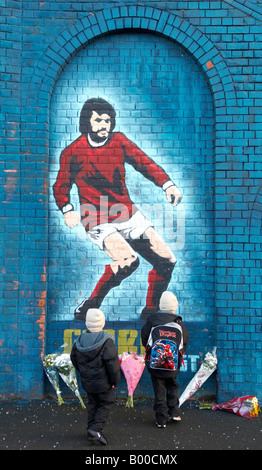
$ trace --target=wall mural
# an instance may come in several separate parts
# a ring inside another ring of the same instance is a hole
[[[166,39],[145,33],[122,33],[100,38],[79,51],[69,62],[58,79],[52,95],[50,110],[49,224],[48,279],[48,315],[49,329],[75,319],[84,319],[88,307],[100,307],[109,322],[130,322],[144,320],[150,312],[157,308],[160,295],[166,289],[173,291],[179,299],[179,314],[187,321],[212,321],[214,297],[213,194],[213,108],[211,94],[202,72],[193,59],[186,55],[179,45]]]
[[[125,180],[125,163],[130,165],[157,186],[162,187],[168,201],[175,207],[182,199],[181,192],[164,170],[143,152],[139,147],[120,132],[114,132],[116,112],[112,105],[102,98],[93,98],[86,101],[81,111],[79,127],[81,135],[61,153],[59,172],[53,188],[55,200],[64,217],[65,224],[71,229],[80,223],[79,212],[75,211],[70,199],[70,193],[73,183],[77,186],[80,202],[81,221],[91,242],[106,253],[112,262],[106,265],[104,272],[90,295],[79,304],[75,310],[75,318],[84,321],[88,308],[99,308],[109,291],[117,286],[137,269],[139,264],[138,253],[152,265],[148,278],[148,289],[145,306],[141,314],[141,320],[145,320],[147,316],[158,310],[161,295],[168,287],[176,261],[175,255],[154,228],[152,222],[143,215],[130,198]]]

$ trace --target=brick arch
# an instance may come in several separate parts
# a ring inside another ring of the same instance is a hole
[[[161,35],[181,45],[199,64],[207,77],[212,94],[216,114],[226,114],[225,108],[236,105],[236,96],[232,78],[224,60],[219,51],[209,38],[189,22],[175,15],[164,10],[149,7],[131,6],[124,6],[103,10],[85,17],[69,28],[62,32],[48,48],[35,71],[31,84],[29,93],[32,97],[32,91],[35,97],[41,98],[41,102],[48,110],[49,99],[58,77],[71,58],[78,50],[97,38],[103,35],[128,30],[137,30]]]
[[[249,231],[250,243],[262,244],[262,183],[258,189],[258,190],[254,200],[250,214],[249,225]]]
[[[207,36],[189,22],[175,15],[164,10],[140,6],[121,6],[100,11],[82,18],[70,27],[64,30],[50,45],[40,59],[34,71],[27,94],[23,96],[23,114],[21,118],[21,136],[22,162],[35,158],[39,166],[39,172],[37,176],[39,197],[37,205],[38,213],[45,214],[45,220],[38,230],[38,235],[43,243],[48,241],[48,188],[47,184],[49,153],[49,103],[57,80],[63,70],[77,52],[99,37],[123,31],[141,31],[162,36],[181,45],[187,53],[197,61],[206,77],[212,93],[215,112],[221,122],[226,118],[227,108],[234,106],[236,102],[235,91],[230,73],[220,53]],[[34,282],[38,284],[39,298],[36,298],[37,316],[36,324],[39,329],[39,336],[35,340],[35,347],[44,352],[46,333],[47,286],[46,267],[46,255],[43,250],[37,254],[38,271],[34,276]],[[23,171],[24,178],[21,184],[21,200],[28,198],[28,192],[32,191],[30,181],[32,174],[31,168],[27,165]],[[36,121],[38,113],[42,124],[41,138],[37,142],[32,139],[30,126],[26,127],[25,123],[32,122],[32,113]],[[23,288],[26,292],[30,283],[27,277],[21,273],[20,306],[20,315],[28,317],[27,305],[23,296]],[[42,366],[37,362],[39,369],[39,376],[42,377]],[[20,243],[22,250],[24,241]],[[39,292],[39,284],[43,290]]]
[[[47,184],[49,155],[49,116],[50,100],[57,81],[62,71],[78,51],[99,37],[126,31],[143,32],[159,35],[177,43],[198,63],[206,77],[212,94],[215,117],[216,122],[226,122],[228,113],[232,113],[236,104],[236,95],[231,75],[222,56],[211,40],[197,28],[177,15],[160,9],[140,6],[118,6],[110,9],[106,9],[84,17],[62,32],[50,45],[40,59],[34,71],[28,90],[23,99],[24,101],[21,132],[21,150],[25,161],[29,158],[36,158],[44,170],[38,174],[39,185],[38,190],[41,195],[41,200],[38,204],[45,215],[45,224],[42,228],[41,236],[43,241],[48,241],[48,234],[46,229],[48,225],[48,188]],[[41,110],[40,121],[42,125],[41,138],[37,143],[31,138],[31,129],[23,123],[31,122],[33,112],[36,117]],[[21,199],[32,189],[28,185],[31,175],[31,169],[24,169],[25,178],[21,185]],[[223,139],[217,134],[214,156],[215,164],[219,159],[220,150],[224,144]],[[46,287],[46,261],[44,253],[42,258],[38,260],[42,267],[41,279]],[[43,318],[46,308],[46,303],[42,308]]]
[[[224,2],[237,9],[242,12],[251,17],[259,20],[262,21],[262,10],[260,5],[248,0],[243,1],[243,0],[238,1],[234,0],[224,0]]]

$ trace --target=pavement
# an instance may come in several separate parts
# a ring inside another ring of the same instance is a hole
[[[162,429],[157,428],[154,421],[153,402],[149,400],[134,400],[134,408],[126,408],[124,400],[116,401],[109,418],[108,423],[104,430],[104,434],[108,441],[108,446],[88,445],[86,437],[86,425],[87,411],[81,407],[79,402],[65,400],[64,404],[60,406],[53,399],[39,402],[6,402],[0,403],[0,452],[11,450],[16,452],[9,453],[9,465],[18,458],[20,464],[33,454],[20,451],[45,451],[58,450],[63,452],[52,454],[68,461],[70,456],[68,451],[79,451],[70,453],[73,457],[75,463],[78,458],[83,464],[108,464],[115,467],[112,461],[93,461],[100,456],[121,455],[123,461],[133,465],[144,463],[142,455],[155,455],[155,460],[147,463],[178,464],[173,456],[173,462],[164,460],[164,455],[176,455],[177,460],[182,453],[184,462],[187,457],[192,456],[192,451],[238,451],[242,464],[247,452],[250,459],[250,451],[262,450],[262,413],[257,417],[249,419],[221,410],[199,409],[199,402],[185,402],[181,408],[182,421],[168,424],[166,428]],[[130,455],[141,455],[140,462],[130,462]],[[210,454],[213,460],[225,454]],[[46,453],[37,454],[41,459],[45,459]],[[160,455],[163,461],[159,462]]]

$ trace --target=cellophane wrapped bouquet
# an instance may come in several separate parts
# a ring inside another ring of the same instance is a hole
[[[54,363],[62,379],[66,384],[75,394],[79,400],[81,404],[82,408],[86,408],[79,391],[75,369],[72,363],[70,358],[70,354],[66,353],[57,356],[55,359]]]
[[[261,412],[258,401],[256,396],[246,396],[242,397],[236,398],[226,402],[220,404],[212,403],[212,410],[216,410],[218,409],[230,412],[246,418],[250,419],[254,417],[257,417],[259,412]]]
[[[44,369],[46,374],[56,393],[59,406],[63,404],[64,402],[62,397],[61,394],[59,383],[59,374],[57,369],[55,365],[55,358],[58,356],[55,354],[47,354],[49,355],[42,356],[42,361]]]
[[[209,351],[205,356],[205,357],[199,369],[195,375],[191,380],[182,394],[179,399],[179,407],[199,389],[203,384],[217,368],[217,361],[216,348],[214,348],[211,354]]]
[[[128,393],[128,397],[126,403],[126,407],[130,408],[134,407],[133,399],[133,395],[137,385],[142,375],[145,365],[144,357],[133,352],[125,352],[119,356],[120,367],[125,377],[127,383]]]

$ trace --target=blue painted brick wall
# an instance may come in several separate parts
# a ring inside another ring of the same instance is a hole
[[[40,398],[46,390],[41,363],[41,354],[53,346],[53,335],[62,340],[63,323],[69,321],[76,301],[84,291],[86,275],[94,284],[106,259],[89,245],[88,254],[93,269],[85,262],[86,244],[75,232],[67,232],[55,208],[50,187],[56,175],[59,152],[78,133],[76,116],[88,91],[103,93],[118,108],[117,126],[176,176],[184,195],[185,221],[185,246],[176,253],[178,261],[170,286],[179,296],[181,314],[193,329],[190,347],[192,356],[205,352],[198,338],[198,329],[207,329],[212,337],[205,344],[216,342],[218,349],[217,398],[223,400],[251,393],[261,397],[261,239],[261,29],[262,11],[258,2],[238,0],[199,2],[195,1],[145,2],[142,6],[130,1],[116,2],[18,2],[7,0],[1,8],[1,143],[0,148],[1,196],[1,337],[1,398]],[[131,290],[139,285],[138,294],[129,298],[130,314],[123,308],[118,295],[114,293],[106,299],[105,308],[108,321],[136,321],[144,294],[147,266],[141,263],[139,270],[127,283]],[[129,178],[132,195],[151,203],[152,185],[145,184],[131,171]],[[159,115],[165,128],[165,141],[157,126]],[[163,103],[169,103],[174,114],[172,123]],[[154,199],[162,204],[162,194],[154,191]],[[178,84],[178,92],[173,94],[173,86]],[[191,102],[187,87],[193,95]]]

